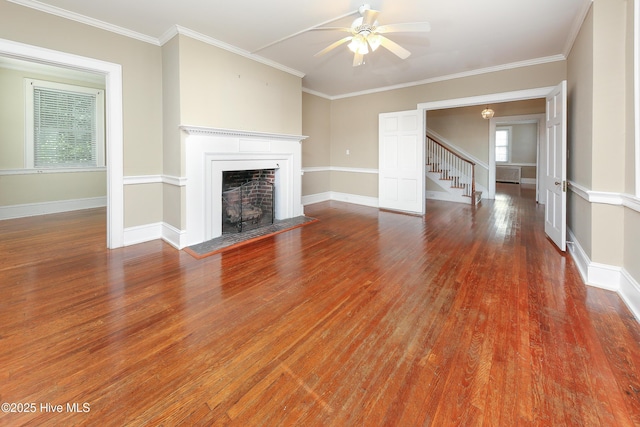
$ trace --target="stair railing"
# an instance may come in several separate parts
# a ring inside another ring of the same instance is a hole
[[[461,156],[439,142],[427,135],[427,167],[429,171],[440,173],[440,179],[450,181],[453,188],[461,188],[463,191],[463,196],[470,197],[472,205],[476,205],[475,174],[475,163]]]

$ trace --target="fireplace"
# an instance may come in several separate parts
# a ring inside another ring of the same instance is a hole
[[[268,225],[273,224],[275,217],[274,191],[275,187],[275,169],[263,169],[260,170],[224,171],[222,181],[222,234],[241,233]]]
[[[189,126],[180,126],[183,133],[186,163],[185,207],[186,227],[181,247],[193,245],[221,236],[223,232],[223,175],[228,172],[251,170],[271,170],[274,189],[273,196],[273,216],[275,221],[304,215],[301,190],[301,141],[307,137],[297,135],[275,134]]]

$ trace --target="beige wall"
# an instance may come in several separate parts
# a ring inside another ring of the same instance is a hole
[[[595,0],[592,5],[593,19],[593,78],[592,155],[591,190],[624,193],[625,159],[625,104],[626,72],[625,44],[626,2],[619,0]],[[623,208],[595,203],[592,206],[592,247],[591,260],[598,263],[621,266],[624,261],[624,221]]]
[[[332,191],[345,194],[376,198],[378,197],[378,175],[369,173],[360,173],[337,171],[332,171],[331,176],[330,183]],[[347,198],[345,201],[349,201]]]
[[[538,128],[537,123],[526,123],[524,124],[516,124],[510,125],[512,129],[511,163],[524,163],[535,164],[537,160]]]
[[[72,173],[50,173],[15,175],[0,175],[0,206],[10,206],[35,203],[42,203],[67,200],[101,197],[106,196],[106,172],[74,172]]]
[[[331,164],[331,129],[330,122],[331,100],[303,92],[302,97],[302,134],[310,136],[302,142],[302,165],[306,168],[312,167],[325,168]],[[302,178],[302,196],[330,192],[330,174],[328,170],[312,172],[305,172]]]
[[[18,169],[24,167],[24,146],[25,142],[24,129],[24,105],[22,101],[16,106],[16,101],[24,99],[24,89],[22,79],[22,72],[18,72],[0,68],[0,169]]]
[[[640,213],[630,209],[625,209],[624,214],[624,260],[623,266],[637,282],[640,282]]]
[[[567,142],[568,148],[567,179],[589,189],[592,185],[592,157],[593,135],[592,129],[593,111],[593,8],[587,14],[569,55],[567,62],[568,82],[568,119]],[[591,204],[570,191],[568,198],[567,226],[575,235],[587,256],[592,257],[592,223]]]
[[[640,196],[640,188],[636,188],[635,178],[638,173],[640,165],[635,163],[637,147],[635,137],[635,103],[634,94],[635,90],[634,55],[635,46],[634,33],[634,1],[627,1],[626,17],[625,60],[624,67],[626,71],[625,90],[626,101],[625,152],[625,182],[626,194]],[[623,266],[628,273],[634,278],[636,282],[640,282],[640,212],[627,208],[624,211],[623,222],[624,226],[623,233],[624,247]]]
[[[600,191],[624,191],[625,121],[624,107],[625,103],[626,62],[625,53],[626,1],[618,0],[598,0],[593,2],[593,98],[598,101],[593,103],[593,136],[592,189]]]
[[[302,130],[302,82],[301,78],[219,48],[185,36],[179,36],[180,84],[180,108],[181,124],[275,133],[300,135]]]
[[[157,183],[149,184],[127,185],[126,187],[124,203],[125,215],[131,226],[140,225],[156,224],[163,220],[163,213],[161,209],[153,208],[156,206],[162,206],[163,199],[162,188],[162,184]]]

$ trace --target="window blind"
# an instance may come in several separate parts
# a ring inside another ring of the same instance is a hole
[[[96,95],[34,87],[34,167],[95,167],[97,163],[96,158],[97,143],[96,136]]]

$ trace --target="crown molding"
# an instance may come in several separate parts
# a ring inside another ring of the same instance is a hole
[[[362,91],[333,96],[303,88],[304,92],[331,100],[335,100],[372,94],[393,90],[402,89],[427,84],[468,77],[526,67],[562,61],[566,60],[566,56],[561,54],[556,55],[511,63],[490,67],[473,70],[447,75],[435,77],[418,81],[383,87]]]
[[[164,44],[176,35],[180,34],[238,55],[255,61],[295,76],[301,78],[305,76],[303,72],[290,68],[276,62],[252,53],[203,34],[178,25],[175,25],[164,33],[159,40],[160,45]]]
[[[108,31],[155,45],[161,45],[156,38],[140,33],[115,25],[83,15],[60,8],[42,3],[35,0],[7,0],[10,2],[39,11],[57,16]]]
[[[161,46],[178,34],[181,34],[228,51],[301,78],[305,75],[303,72],[290,68],[278,63],[207,36],[187,28],[176,25],[171,27],[158,38],[150,36],[83,15],[60,8],[42,3],[36,0],[7,0],[13,3],[39,11],[57,16],[91,26],[154,45]]]
[[[569,36],[566,41],[563,51],[565,57],[568,57],[586,17],[591,7],[593,0],[584,0],[582,8],[575,18],[570,31]]]
[[[541,58],[529,59],[525,61],[516,62],[484,68],[479,68],[475,70],[466,71],[459,73],[451,74],[418,81],[389,86],[358,92],[347,93],[331,97],[332,100],[364,95],[392,90],[400,89],[432,83],[436,83],[448,80],[452,80],[492,73],[500,71],[512,70],[516,68],[530,67],[536,65],[547,64],[552,62],[565,61],[567,58],[563,55],[554,55]]]

